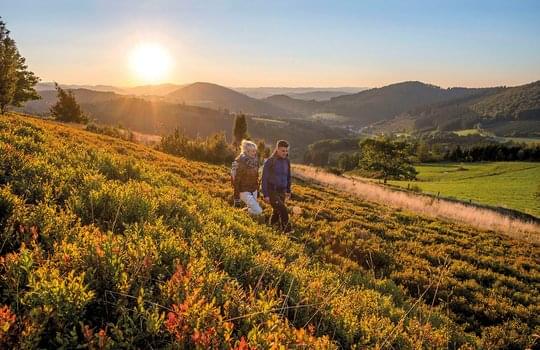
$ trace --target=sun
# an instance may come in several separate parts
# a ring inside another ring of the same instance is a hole
[[[148,83],[155,83],[163,81],[165,79],[171,68],[172,60],[167,50],[157,43],[141,43],[132,50],[129,56],[129,63],[131,69],[140,81]]]

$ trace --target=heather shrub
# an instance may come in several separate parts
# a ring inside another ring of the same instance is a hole
[[[37,309],[44,314],[47,319],[61,329],[77,324],[79,320],[83,318],[86,305],[91,301],[95,293],[88,289],[84,282],[84,273],[77,275],[73,271],[67,274],[62,276],[59,270],[45,265],[37,268],[28,275],[28,289],[24,296],[22,301],[25,306],[33,309]]]
[[[300,208],[292,218],[295,231],[287,236],[252,220],[243,210],[232,208],[224,201],[231,193],[227,168],[176,158],[139,145],[41,121],[24,122],[17,116],[0,120],[0,315],[5,330],[0,337],[5,344],[29,348],[224,348],[243,349],[266,348],[433,348],[534,347],[534,335],[539,326],[538,247],[499,234],[392,209],[310,183],[294,184],[290,206]]]

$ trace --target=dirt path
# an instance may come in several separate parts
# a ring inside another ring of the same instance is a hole
[[[293,174],[297,178],[332,187],[343,192],[349,193],[369,201],[404,209],[426,216],[467,224],[485,230],[492,230],[504,233],[514,238],[540,244],[540,225],[512,218],[492,210],[474,207],[463,204],[425,196],[415,195],[414,193],[392,190],[376,184],[331,174],[317,168],[300,165],[293,165]]]

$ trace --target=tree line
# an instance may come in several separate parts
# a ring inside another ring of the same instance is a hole
[[[403,179],[412,180],[417,177],[412,164],[419,163],[448,162],[508,161],[540,161],[540,144],[496,143],[477,136],[471,137],[461,137],[456,135],[449,137],[443,135],[426,139],[421,137],[414,139],[408,138],[379,136],[375,138],[359,139],[325,140],[310,145],[304,156],[304,163],[324,167],[336,174],[354,170],[367,177],[397,180]],[[457,143],[463,139],[463,146]]]
[[[443,159],[447,161],[462,162],[493,161],[540,161],[540,145],[512,144],[489,144],[487,145],[481,145],[464,148],[457,146],[451,150],[445,153]]]

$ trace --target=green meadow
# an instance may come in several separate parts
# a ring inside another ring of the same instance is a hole
[[[406,181],[390,181],[391,184],[406,187],[415,185],[424,192],[436,194],[440,192],[441,196],[490,205],[503,207],[517,210],[540,217],[540,164],[529,162],[487,162],[483,163],[453,163],[423,164],[416,167],[418,173],[418,181],[414,182]]]

